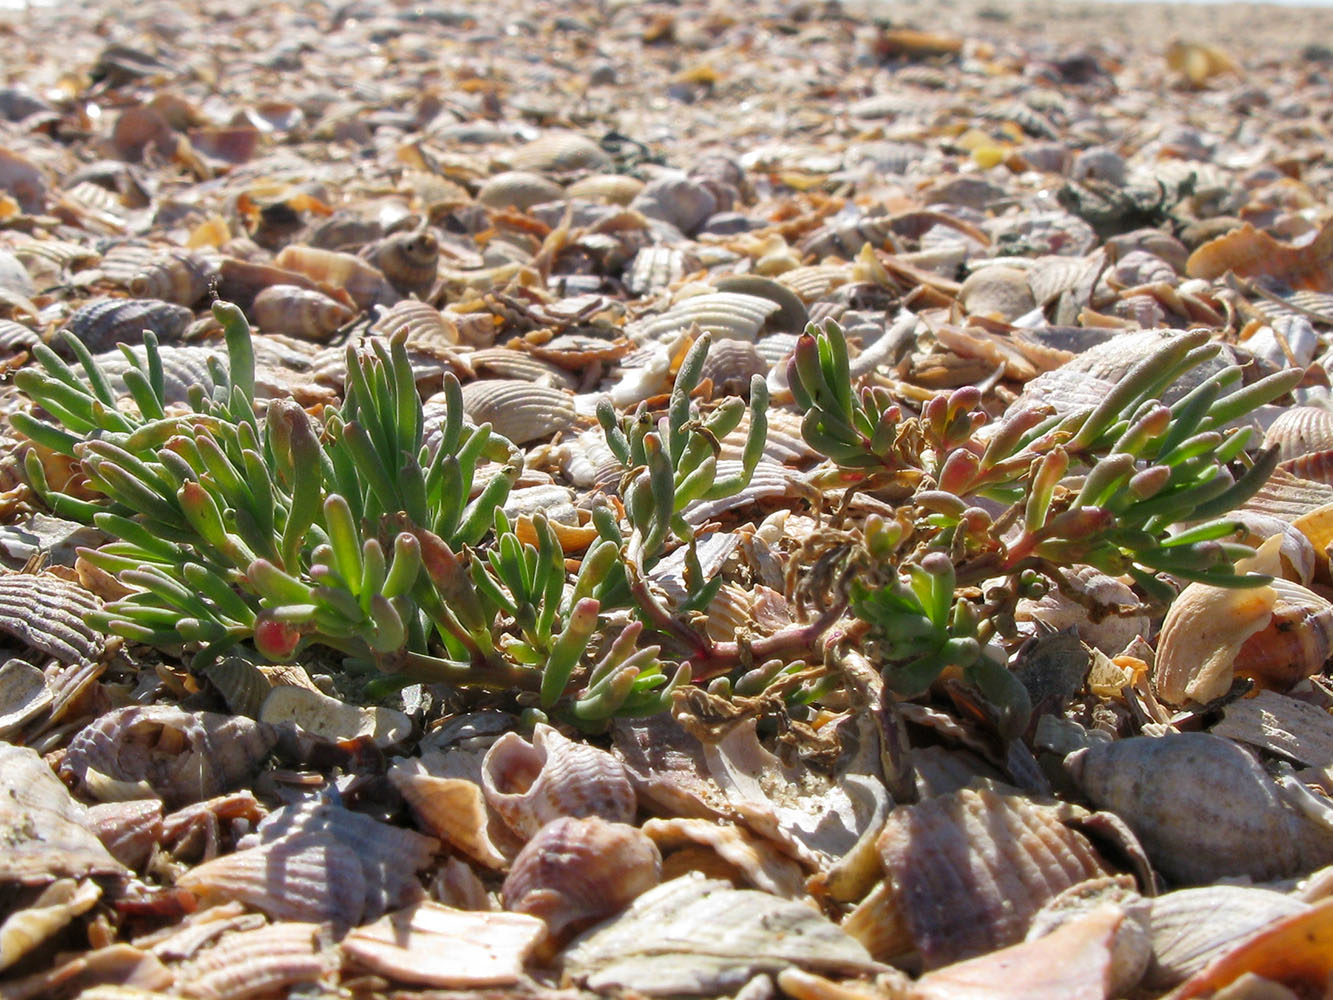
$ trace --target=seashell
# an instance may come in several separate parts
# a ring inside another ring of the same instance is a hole
[[[683,249],[653,244],[639,249],[625,271],[624,281],[627,289],[634,295],[645,295],[668,288],[689,272],[697,269],[699,262]]]
[[[0,632],[8,633],[34,649],[67,663],[96,662],[103,658],[107,636],[85,622],[86,615],[101,609],[101,602],[81,586],[50,573],[7,573],[0,576]]]
[[[9,739],[22,731],[25,726],[38,716],[50,709],[54,698],[43,671],[21,659],[8,659],[0,668],[0,740]]]
[[[761,356],[753,343],[741,340],[723,339],[711,345],[702,369],[702,377],[712,380],[715,391],[720,394],[733,394],[748,397],[750,382],[754,375],[766,376],[770,369],[770,364]]]
[[[67,329],[94,354],[110,350],[120,343],[135,345],[142,343],[144,329],[151,329],[161,344],[177,341],[194,317],[191,310],[183,306],[153,299],[92,299],[75,311],[64,324],[63,329]],[[57,351],[68,356],[68,349],[57,339],[52,345]]]
[[[516,733],[506,733],[487,750],[482,769],[482,786],[487,802],[516,834],[525,839],[532,837],[545,824],[556,818],[598,816],[614,824],[631,822],[637,809],[635,791],[622,764],[609,754],[591,745],[573,742],[546,724],[537,724],[530,744]]]
[[[308,732],[336,741],[366,737],[377,747],[386,748],[401,742],[412,733],[412,721],[402,713],[383,706],[359,707],[303,687],[286,685],[273,687],[263,703],[258,716],[260,722],[277,727],[291,722]]]
[[[825,224],[799,242],[796,247],[802,255],[815,257],[820,260],[833,256],[850,261],[867,245],[886,252],[897,253],[901,249],[895,241],[892,220],[886,217],[860,217],[853,219]]]
[[[402,297],[378,268],[355,255],[294,244],[285,247],[275,258],[273,263],[275,267],[296,272],[310,279],[345,291],[359,309],[366,310],[377,304],[391,305]]]
[[[107,850],[90,828],[85,808],[77,802],[35,750],[0,742],[0,839],[6,847],[0,854],[0,883],[40,885],[62,877],[81,878],[91,875],[124,875],[126,870]]]
[[[981,996],[998,1000],[1062,1000],[1069,997],[1109,997],[1126,995],[1137,984],[1148,959],[1148,947],[1141,928],[1131,913],[1116,905],[1104,904],[1059,926],[1049,934],[925,974],[911,987],[911,1000],[953,1000]]]
[[[1309,767],[1324,767],[1333,757],[1333,716],[1323,709],[1302,701],[1268,691],[1260,691],[1255,696],[1234,702],[1226,706],[1223,720],[1211,728],[1213,734],[1253,746]]]
[[[45,208],[48,191],[48,184],[45,172],[37,165],[9,149],[0,149],[0,191],[8,192],[15,200],[22,211],[29,214],[40,214]]]
[[[1313,996],[1326,989],[1333,967],[1333,899],[1326,899],[1305,911],[1278,918],[1240,942],[1183,983],[1170,995],[1175,1000],[1192,1000],[1199,997],[1259,995],[1261,989],[1273,996]],[[1247,982],[1253,987],[1246,991]]]
[[[266,287],[255,296],[249,311],[251,319],[260,330],[269,333],[277,333],[322,342],[326,341],[355,315],[351,309],[319,292],[290,285],[278,284]]]
[[[351,306],[354,301],[345,292],[331,284],[312,278],[301,272],[264,263],[257,263],[224,256],[219,263],[218,296],[234,303],[247,312],[252,306],[256,296],[264,289],[273,285],[292,285],[338,298],[346,305]]]
[[[631,176],[620,174],[594,174],[571,183],[564,191],[569,198],[583,199],[625,206],[629,205],[644,187],[644,182]]]
[[[352,963],[398,982],[441,989],[472,990],[518,984],[524,979],[524,965],[545,931],[541,920],[520,913],[471,912],[425,901],[388,915],[377,922],[351,931],[339,944],[342,952]]]
[[[625,325],[625,334],[636,343],[663,340],[696,324],[702,332],[712,333],[715,339],[731,338],[754,341],[770,317],[782,308],[772,299],[734,292],[714,292],[683,298],[664,313]]]
[[[1193,975],[1255,932],[1279,920],[1308,910],[1309,906],[1286,894],[1259,887],[1228,885],[1216,885],[1166,893],[1151,900],[1149,923],[1153,957],[1144,980],[1145,987],[1162,990],[1171,988]]]
[[[483,793],[479,785],[467,779],[455,777],[442,777],[420,772],[405,761],[401,761],[388,772],[390,781],[403,797],[421,826],[431,834],[474,861],[498,871],[508,865],[508,858],[491,839],[488,813]]]
[[[1103,863],[1086,839],[1061,823],[1055,810],[1015,796],[1002,796],[986,788],[966,789],[892,810],[877,843],[889,889],[927,969],[934,968],[1020,942],[1033,916],[1050,898],[1081,881],[1107,873]]]
[[[805,871],[799,863],[783,852],[772,842],[756,836],[733,824],[715,822],[711,819],[674,818],[670,819],[655,818],[644,823],[641,830],[664,854],[663,873],[667,879],[692,870],[706,870],[711,875],[728,878],[739,887],[751,887],[788,899],[805,898]],[[706,859],[710,855],[715,862],[710,865]]]
[[[1314,242],[1297,247],[1282,243],[1267,233],[1245,222],[1240,228],[1202,244],[1190,256],[1185,266],[1188,277],[1215,279],[1230,271],[1240,276],[1250,278],[1264,276],[1277,279],[1294,289],[1318,292],[1333,292],[1333,219],[1323,225]]]
[[[468,383],[462,387],[463,406],[468,418],[475,424],[490,423],[495,431],[516,444],[523,444],[572,429],[578,421],[572,394],[559,389],[516,380],[488,379]]]
[[[425,301],[436,282],[440,250],[438,240],[430,231],[421,230],[391,234],[362,252],[365,259],[379,269],[394,288],[404,296],[414,296]]]
[[[202,801],[232,789],[251,776],[278,740],[274,728],[243,717],[232,717],[211,713],[191,713],[166,705],[128,707],[107,712],[75,735],[61,764],[61,774],[76,781],[88,794],[102,802],[157,796],[170,806]]]
[[[47,885],[33,902],[10,914],[0,925],[0,971],[8,968],[64,928],[75,918],[90,910],[102,896],[102,888],[90,880],[80,882],[70,878],[62,878]]]
[[[490,376],[501,379],[518,380],[574,393],[579,387],[579,382],[574,376],[558,366],[535,357],[531,353],[505,348],[484,348],[468,354],[468,363],[479,376]]]
[[[366,815],[333,805],[307,801],[275,811],[261,821],[255,833],[242,839],[237,846],[247,850],[253,845],[270,846],[288,839],[311,837],[321,843],[335,843],[349,849],[360,865],[364,887],[363,910],[365,919],[373,919],[388,911],[414,902],[422,896],[422,889],[415,873],[427,867],[440,844],[434,838],[378,821]]]
[[[1308,406],[1298,406],[1284,409],[1269,426],[1264,439],[1264,447],[1277,446],[1279,458],[1283,462],[1326,450],[1333,449],[1333,412],[1322,407]]]
[[[301,984],[318,984],[332,976],[342,963],[338,948],[328,946],[325,928],[316,923],[281,922],[258,929],[227,933],[217,943],[192,960],[177,967],[174,995],[202,1000],[242,1000],[286,994],[287,988]]]
[[[159,299],[185,306],[195,306],[217,282],[218,270],[215,263],[189,251],[174,250],[149,255],[131,277],[127,286],[131,295],[142,298]]]
[[[491,209],[515,209],[522,212],[538,204],[559,201],[565,198],[565,192],[561,186],[538,173],[527,171],[515,170],[495,174],[482,184],[476,195],[477,203]]]
[[[1193,87],[1200,87],[1215,76],[1240,72],[1239,67],[1223,50],[1213,45],[1176,39],[1167,46],[1165,58],[1168,69],[1185,77]]]
[[[1128,615],[1125,611],[1139,606],[1138,598],[1125,583],[1091,567],[1078,565],[1067,570],[1064,575],[1070,586],[1085,596],[1077,600],[1056,588],[1040,599],[1021,599],[1016,606],[1015,619],[1019,622],[1039,622],[1043,629],[1075,628],[1081,640],[1111,656],[1118,654],[1137,636],[1148,634],[1152,620],[1146,614]],[[1089,606],[1111,611],[1107,616],[1089,615]],[[1089,604],[1080,603],[1085,598]]]
[[[718,199],[706,185],[678,171],[668,171],[649,182],[630,203],[629,208],[649,218],[661,220],[668,223],[687,236],[694,235],[707,219],[718,210]]]
[[[1227,876],[1247,876],[1255,880],[1282,878],[1309,872],[1333,859],[1333,827],[1292,804],[1251,755],[1231,741],[1207,733],[1187,732],[1155,737],[1136,737],[1091,745],[1067,756],[1064,764],[1085,794],[1098,806],[1118,814],[1138,836],[1154,866],[1172,881],[1188,884],[1208,883]]]
[[[1333,604],[1307,588],[1278,576],[1268,586],[1233,591],[1194,582],[1184,589],[1168,609],[1159,637],[1153,679],[1156,695],[1168,704],[1205,703],[1228,692],[1234,676],[1253,678],[1259,686],[1283,690],[1320,670],[1333,652]]]
[[[641,993],[651,997],[728,995],[760,973],[774,974],[793,967],[843,976],[863,975],[881,970],[860,944],[806,903],[778,899],[762,891],[733,889],[724,881],[707,879],[696,874],[668,881],[640,895],[617,920],[609,922],[583,936],[562,955],[564,972],[575,985],[600,993]]]
[[[768,317],[767,325],[771,330],[799,334],[804,332],[809,320],[809,315],[803,302],[790,287],[773,279],[757,275],[736,275],[716,280],[715,286],[719,292],[746,294],[769,299],[779,305],[779,310]]]
[[[661,881],[661,857],[654,841],[633,826],[592,816],[578,818],[566,816],[549,821],[537,831],[515,858],[501,890],[505,909],[541,918],[546,923],[548,944],[553,946],[585,927],[615,914]]]
[[[140,870],[154,849],[163,838],[163,811],[161,802],[154,799],[140,799],[131,801],[102,803],[90,807],[87,812],[88,827],[92,830],[114,858],[129,869]]]
[[[783,272],[776,280],[792,289],[803,302],[812,303],[824,298],[837,288],[853,280],[850,266],[838,265],[813,265],[799,267]]]
[[[203,674],[223,698],[229,711],[236,715],[257,719],[264,702],[273,688],[270,679],[258,665],[241,656],[227,656],[203,669]]]
[[[992,265],[975,270],[964,282],[959,294],[959,301],[967,313],[1005,320],[1012,320],[1031,311],[1036,305],[1025,271],[1008,266]]]
[[[457,326],[437,309],[424,302],[408,299],[397,303],[382,312],[370,329],[370,334],[388,338],[403,329],[408,344],[423,344],[450,347],[460,342]]]
[[[612,158],[599,144],[588,138],[575,132],[563,130],[551,130],[514,151],[510,158],[512,166],[517,170],[538,173],[565,173],[602,170],[612,165]]]

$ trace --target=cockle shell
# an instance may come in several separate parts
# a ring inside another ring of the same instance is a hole
[[[340,956],[337,949],[328,946],[325,928],[316,923],[281,922],[263,928],[226,934],[212,947],[178,969],[174,992],[181,996],[203,1000],[241,1000],[285,994],[287,988],[300,984],[316,984],[339,968]]]
[[[161,344],[176,341],[194,317],[191,310],[183,306],[154,299],[108,299],[94,299],[74,311],[63,327],[95,354],[112,349],[119,343],[142,344],[144,329],[151,329]],[[53,345],[56,350],[63,353],[67,350],[57,338]]]
[[[147,861],[152,849],[163,837],[163,804],[157,799],[139,799],[129,801],[102,803],[90,807],[87,814],[89,826],[116,859],[129,868],[138,869]]]
[[[966,789],[892,810],[877,843],[891,896],[927,968],[934,968],[1022,941],[1032,918],[1043,905],[1061,891],[1088,878],[1108,874],[1103,862],[1084,836],[1063,825],[1056,810],[1017,796],[1004,796],[986,789]]]
[[[701,331],[713,333],[715,339],[730,338],[754,341],[770,316],[780,312],[783,307],[772,299],[744,293],[718,291],[683,298],[664,313],[627,324],[624,332],[635,342],[659,341],[696,324]]]
[[[1333,652],[1333,604],[1307,588],[1279,577],[1263,588],[1229,589],[1194,583],[1185,588],[1168,609],[1158,641],[1153,680],[1158,697],[1173,706],[1189,700],[1203,704],[1228,692],[1234,676],[1251,677],[1261,686],[1282,690],[1320,670]]]
[[[1282,411],[1269,426],[1264,439],[1264,447],[1277,446],[1280,461],[1286,461],[1333,448],[1333,410],[1311,406],[1296,406]]]
[[[572,741],[548,725],[538,724],[530,744],[515,732],[506,733],[487,751],[482,770],[482,787],[488,803],[515,833],[527,840],[545,824],[557,818],[596,816],[614,823],[628,823],[633,819],[637,804],[634,789],[622,764],[608,753],[593,746]]]
[[[566,939],[578,929],[618,912],[661,880],[662,862],[657,846],[643,832],[628,824],[606,821],[595,815],[580,818],[562,817],[545,824],[516,856],[501,891],[506,910],[541,917],[546,923],[550,943]]]
[[[278,734],[272,727],[244,717],[231,717],[213,713],[192,713],[168,705],[130,706],[107,712],[75,735],[61,764],[61,773],[77,781],[90,795],[104,802],[158,796],[170,806],[200,801],[226,792],[252,775],[276,743]]]
[[[517,445],[549,437],[558,432],[571,429],[578,420],[572,395],[562,390],[519,380],[501,379],[484,379],[467,383],[462,389],[463,406],[468,418],[475,424],[490,423],[495,431]]]
[[[457,326],[436,308],[424,302],[408,299],[395,304],[380,314],[371,328],[370,333],[388,338],[401,330],[406,330],[406,340],[409,345],[422,344],[450,347],[458,343],[459,337]]]
[[[1251,755],[1232,741],[1206,733],[1188,732],[1155,737],[1136,737],[1095,744],[1068,755],[1064,764],[1093,803],[1120,816],[1138,836],[1156,868],[1176,883],[1199,884],[1230,876],[1248,876],[1258,881],[1299,875],[1333,861],[1333,826],[1294,807]]]

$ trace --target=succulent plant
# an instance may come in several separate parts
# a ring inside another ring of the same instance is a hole
[[[1242,380],[1240,367],[1226,366],[1168,407],[1157,399],[1162,390],[1220,350],[1203,331],[1181,334],[1136,364],[1097,406],[1064,415],[1024,405],[989,427],[977,390],[969,387],[929,399],[919,416],[907,416],[882,388],[853,391],[843,333],[832,323],[801,336],[788,367],[789,384],[803,416],[805,440],[834,460],[823,482],[873,493],[900,505],[895,521],[872,516],[846,553],[841,586],[884,661],[887,679],[904,694],[919,693],[950,668],[1022,715],[1024,695],[1003,668],[1005,654],[991,642],[1018,597],[1067,583],[1063,570],[1082,563],[1135,579],[1147,603],[1167,604],[1176,592],[1167,577],[1232,587],[1261,586],[1268,578],[1234,572],[1235,560],[1252,554],[1239,523],[1221,516],[1256,493],[1277,464],[1274,451],[1245,455],[1252,429],[1232,422],[1293,389],[1301,372],[1287,370],[1222,395]]]

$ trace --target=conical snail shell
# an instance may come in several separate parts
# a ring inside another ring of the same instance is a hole
[[[551,727],[538,724],[530,745],[514,732],[504,734],[488,751],[482,765],[482,786],[487,802],[514,832],[527,840],[548,822],[561,817],[597,816],[612,822],[628,822],[634,817],[637,805],[634,789],[623,766],[611,755],[591,745],[573,742]]]

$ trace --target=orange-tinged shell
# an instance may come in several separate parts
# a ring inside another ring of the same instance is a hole
[[[1187,260],[1186,272],[1189,277],[1215,279],[1230,271],[1244,277],[1266,276],[1278,279],[1295,289],[1325,292],[1333,291],[1333,220],[1329,220],[1311,244],[1297,247],[1282,243],[1247,223],[1239,228],[1205,243],[1196,249]]]
[[[1259,686],[1284,690],[1303,678],[1318,672],[1333,652],[1333,604],[1302,585],[1277,577],[1268,586],[1248,589],[1226,589],[1195,583],[1185,588],[1168,609],[1159,638],[1152,682],[1159,698],[1169,704],[1205,703],[1226,693],[1236,675],[1254,679]]]
[[[1169,70],[1182,74],[1194,87],[1200,87],[1213,77],[1228,73],[1239,73],[1239,68],[1227,53],[1213,45],[1179,40],[1173,40],[1164,54]]]
[[[1333,449],[1327,449],[1300,456],[1280,463],[1278,468],[1307,480],[1333,485]]]
[[[1078,882],[1108,873],[1086,838],[1061,824],[1055,810],[1018,797],[1002,796],[989,789],[966,789],[892,811],[877,844],[892,897],[928,969],[1020,942],[1032,918],[1049,899]]]
[[[279,333],[310,340],[324,341],[354,316],[353,311],[322,293],[291,285],[279,284],[267,287],[258,293],[250,310],[251,318],[259,329],[268,333]]]
[[[662,860],[656,844],[642,832],[629,824],[608,822],[594,815],[582,818],[562,817],[544,825],[516,857],[501,891],[506,910],[537,916],[545,921],[551,942],[564,939],[577,929],[616,913],[660,881]]]
[[[571,741],[549,726],[538,724],[530,744],[516,733],[506,733],[487,751],[482,770],[482,785],[487,801],[519,837],[530,838],[545,824],[560,817],[598,816],[612,822],[626,823],[633,819],[637,806],[636,794],[623,765],[610,754],[588,744]]]
[[[360,309],[367,309],[376,304],[391,304],[402,298],[378,267],[354,255],[294,244],[284,248],[274,260],[274,266],[298,272],[313,280],[344,289]]]

